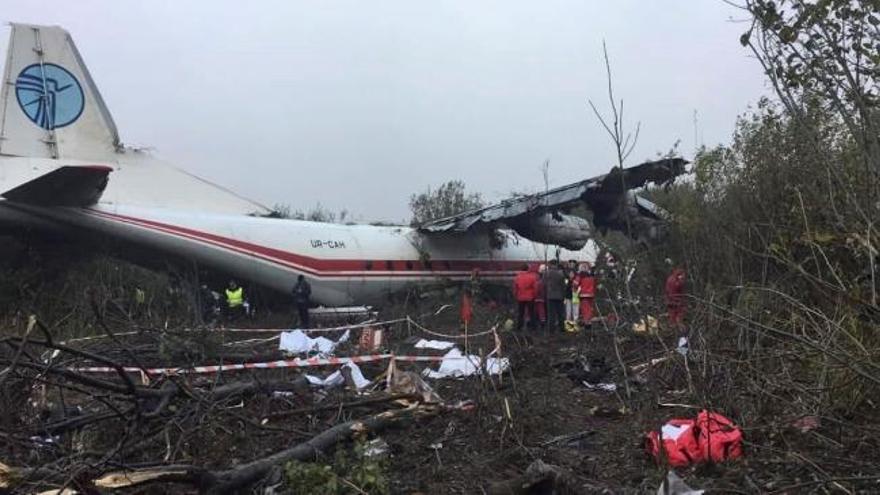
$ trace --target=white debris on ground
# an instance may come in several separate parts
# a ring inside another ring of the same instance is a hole
[[[279,349],[288,353],[297,354],[316,352],[323,355],[331,355],[338,345],[347,341],[351,332],[348,329],[336,342],[325,337],[310,338],[303,330],[297,330],[282,332],[280,336]]]
[[[703,495],[706,490],[696,490],[687,485],[684,481],[674,470],[670,470],[667,474],[667,476],[658,488],[657,495]]]
[[[415,348],[420,349],[427,349],[446,350],[451,348],[456,345],[452,342],[446,341],[432,340],[420,339],[414,346]]]
[[[617,390],[617,385],[614,383],[600,383],[592,384],[586,381],[582,381],[583,385],[590,390],[599,390],[604,391],[613,392]]]
[[[486,357],[485,365],[479,356],[473,355],[464,356],[459,349],[453,348],[444,355],[438,370],[434,370],[430,368],[423,369],[423,375],[433,379],[450,377],[457,378],[469,376],[481,373],[483,369],[491,375],[501,374],[509,368],[509,360],[505,358]]]
[[[351,377],[357,389],[360,390],[370,385],[371,381],[365,378],[359,367],[353,363],[346,363],[338,370],[324,378],[312,375],[305,375],[307,379],[312,386],[330,388],[345,384],[345,378],[342,372],[343,367],[350,370]]]
[[[680,355],[686,356],[689,351],[689,341],[687,337],[683,336],[679,338],[678,343],[676,350]]]
[[[661,435],[662,439],[669,439],[674,441],[681,437],[686,432],[691,429],[692,425],[688,424],[678,425],[667,423],[662,426],[661,431]]]

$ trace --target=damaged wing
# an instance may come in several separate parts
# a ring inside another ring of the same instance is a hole
[[[657,238],[663,214],[656,205],[631,191],[649,183],[666,184],[685,172],[686,159],[670,158],[645,163],[624,169],[616,167],[607,174],[550,190],[546,192],[510,199],[495,205],[424,223],[418,227],[421,233],[461,233],[483,228],[493,228],[504,224],[524,237],[539,242],[559,245],[568,249],[581,249],[592,235],[588,219],[569,213],[585,209],[591,212],[593,226],[603,231],[618,230],[636,239]]]

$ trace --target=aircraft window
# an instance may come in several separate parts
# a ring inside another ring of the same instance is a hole
[[[413,268],[414,266],[412,261],[406,261],[406,269],[409,270],[413,270]]]
[[[391,260],[387,260],[386,263],[386,267],[388,271],[392,271],[394,270],[394,266],[392,261]]]
[[[365,264],[365,269],[368,270],[372,270],[373,268],[373,262],[368,260]]]

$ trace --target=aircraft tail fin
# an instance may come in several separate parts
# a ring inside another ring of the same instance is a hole
[[[0,155],[48,158],[109,159],[122,148],[115,124],[68,31],[56,26],[39,26],[12,23],[2,90],[0,94]]]

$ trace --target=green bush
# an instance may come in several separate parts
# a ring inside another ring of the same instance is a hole
[[[337,450],[332,464],[328,464],[291,461],[285,466],[285,476],[288,489],[293,493],[306,493],[326,495],[338,495],[357,494],[365,492],[374,495],[381,495],[391,493],[387,473],[387,463],[381,456],[375,457],[365,456],[366,444],[358,441],[351,450],[343,446]]]

